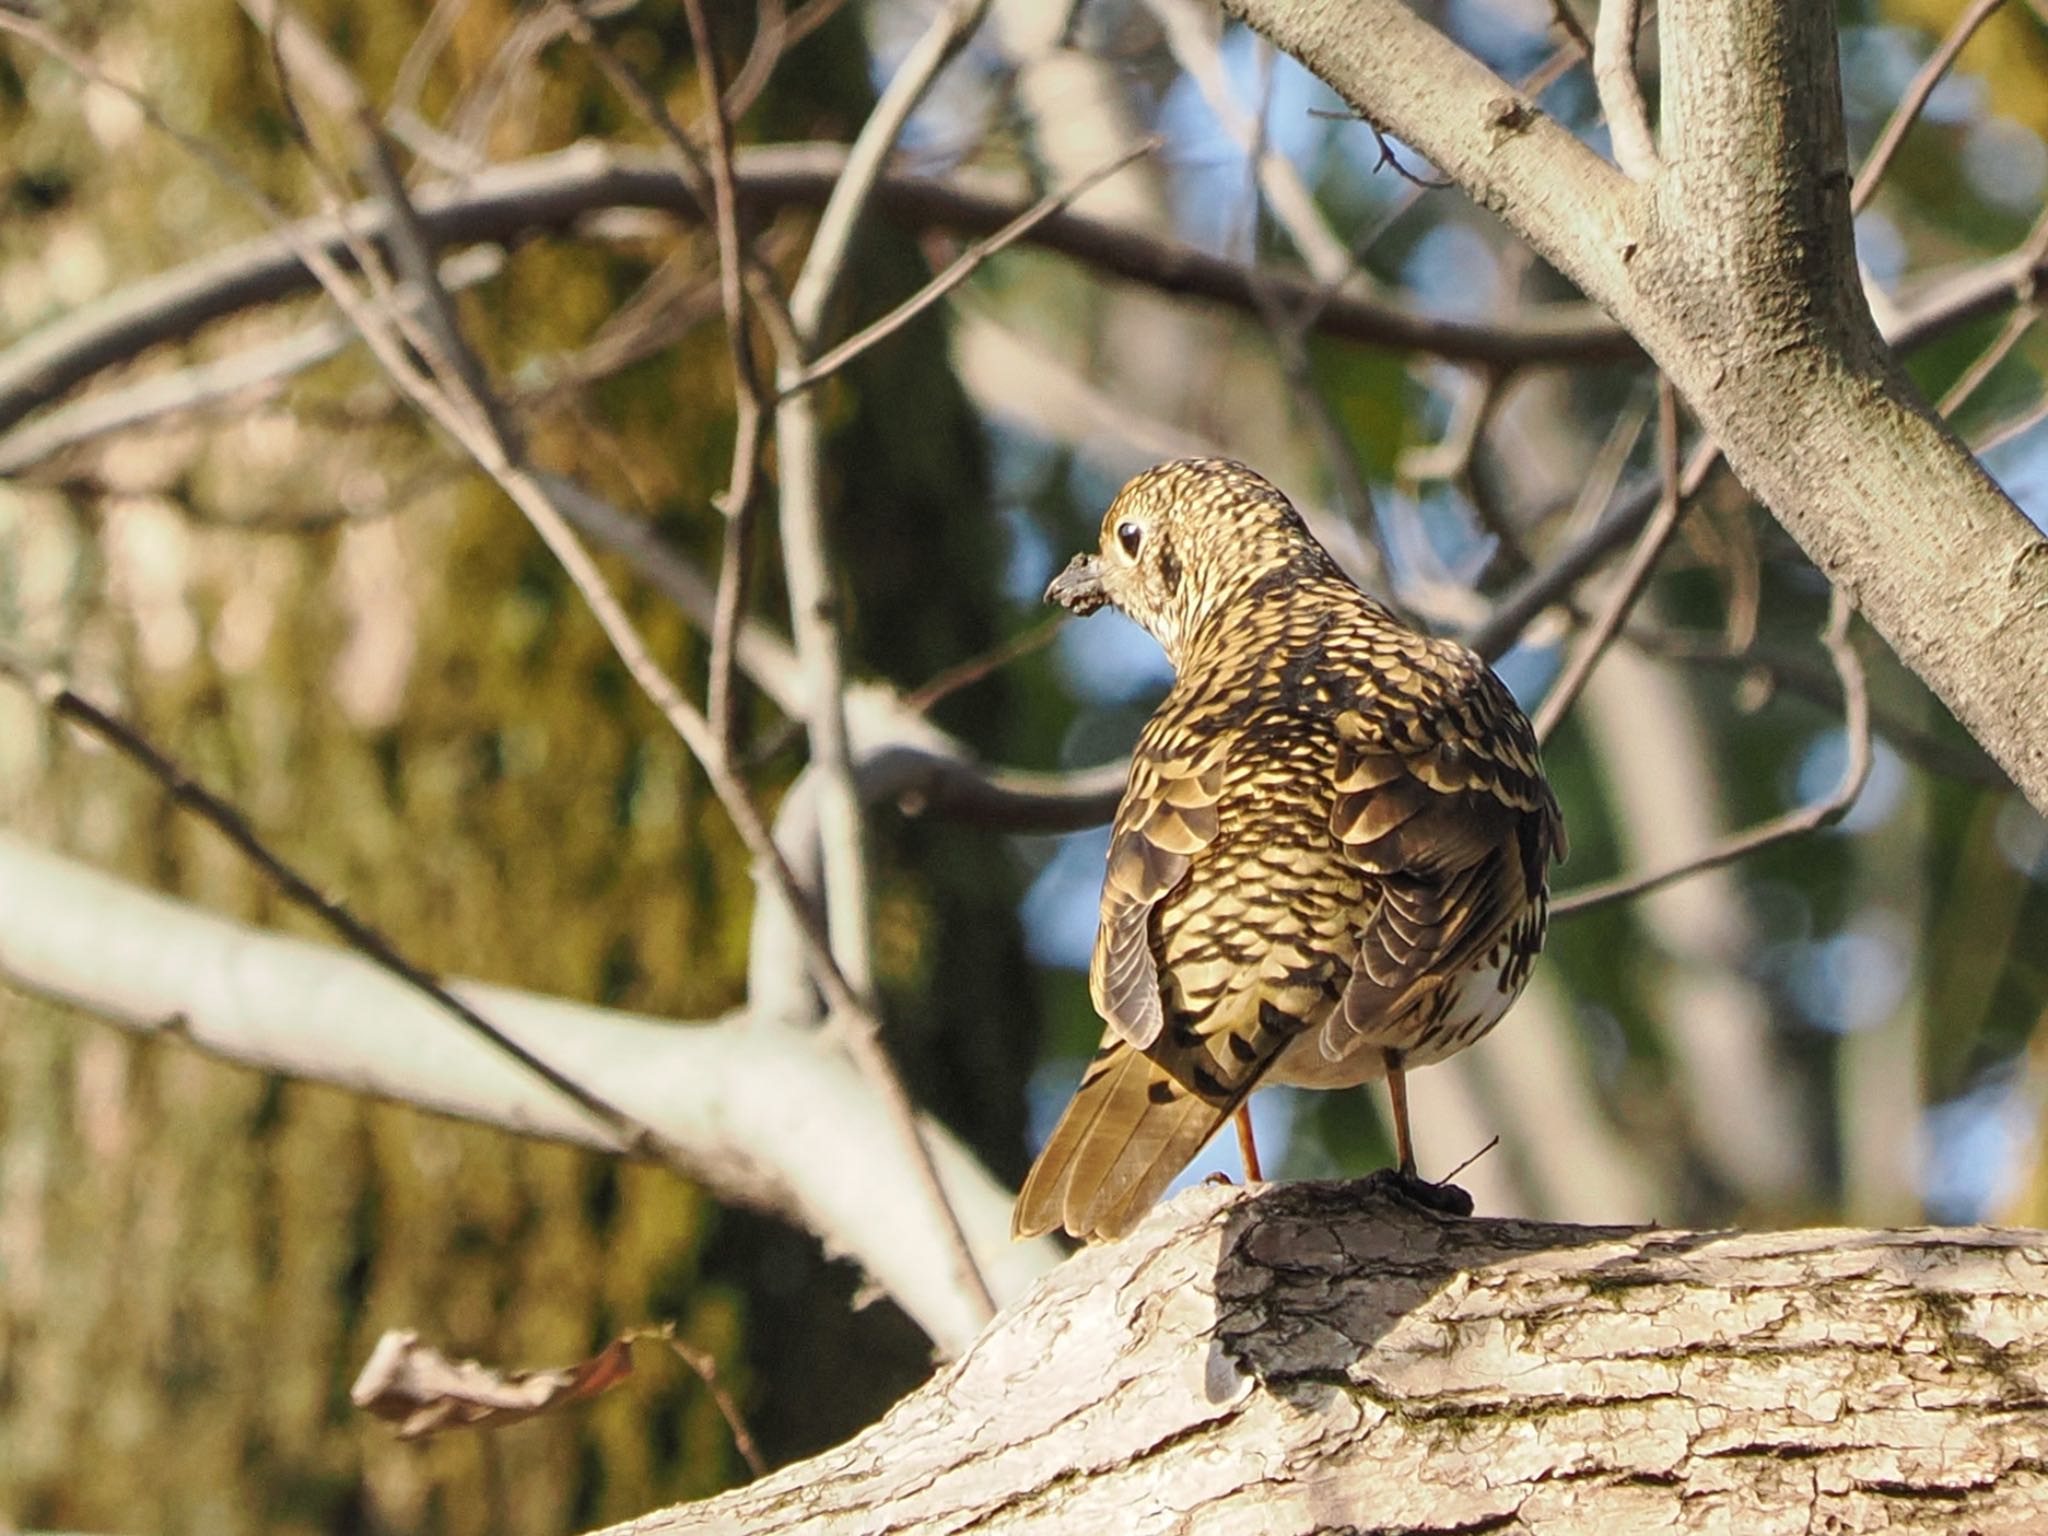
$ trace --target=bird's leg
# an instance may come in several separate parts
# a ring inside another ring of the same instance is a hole
[[[1408,1104],[1405,1083],[1404,1054],[1400,1049],[1386,1048],[1382,1051],[1390,1097],[1397,1156],[1397,1171],[1406,1179],[1414,1180],[1417,1176],[1409,1124]]]
[[[1385,1047],[1383,1057],[1391,1104],[1397,1159],[1395,1168],[1379,1170],[1368,1182],[1433,1211],[1454,1216],[1469,1216],[1474,1206],[1468,1192],[1448,1182],[1435,1183],[1422,1179],[1417,1173],[1412,1144],[1405,1080],[1404,1051]]]
[[[1239,1104],[1233,1115],[1246,1184],[1255,1184],[1263,1181],[1247,1099]]]

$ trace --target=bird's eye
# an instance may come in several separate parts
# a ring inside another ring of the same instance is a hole
[[[1143,529],[1138,523],[1131,521],[1124,521],[1117,526],[1116,535],[1123,551],[1127,557],[1136,559],[1143,537]]]

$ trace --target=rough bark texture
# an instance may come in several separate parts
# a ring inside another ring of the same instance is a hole
[[[2039,705],[2048,694],[2048,544],[1905,381],[1878,335],[1856,276],[1832,9],[1770,0],[1670,0],[1657,11],[1663,86],[1663,168],[1645,182],[1631,181],[1399,0],[1225,0],[1225,6],[1299,59],[1369,119],[1418,147],[1620,321],[1671,378],[1745,483],[2040,810],[2048,811],[2048,734]]]
[[[2048,1233],[1985,1229],[1714,1234],[1438,1218],[1356,1184],[1195,1190],[1158,1211],[1127,1241],[1084,1251],[1001,1316],[967,1356],[846,1446],[712,1501],[649,1515],[612,1535],[759,1532],[1548,1532],[2039,1532],[2048,1518]]]

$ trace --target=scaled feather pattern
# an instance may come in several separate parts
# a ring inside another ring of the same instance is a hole
[[[1110,1239],[1127,1231],[1260,1082],[1340,1088],[1443,1059],[1486,1034],[1521,992],[1544,938],[1549,864],[1565,854],[1565,831],[1526,716],[1487,665],[1463,646],[1414,631],[1347,579],[1276,487],[1240,463],[1202,458],[1161,465],[1133,479],[1105,514],[1098,554],[1076,557],[1047,595],[1080,613],[1114,603],[1161,642],[1175,668],[1175,684],[1139,736],[1127,788],[1114,821],[1089,987],[1106,1036],[1017,1200],[1015,1231]]]

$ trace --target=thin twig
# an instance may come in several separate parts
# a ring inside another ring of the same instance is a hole
[[[905,301],[846,340],[827,350],[779,389],[783,395],[813,387],[841,369],[876,344],[893,335],[967,280],[982,264],[1123,168],[1159,147],[1163,141],[1155,134],[1045,197],[995,233],[973,243],[962,254]]]
[[[1555,603],[1609,555],[1639,531],[1661,504],[1661,481],[1653,475],[1634,488],[1613,511],[1549,565],[1521,582],[1494,610],[1487,620],[1465,637],[1465,642],[1482,656],[1493,660],[1510,648],[1538,615]],[[1707,438],[1696,445],[1679,482],[1682,498],[1695,496],[1721,460],[1718,442]]]
[[[1996,425],[1970,446],[1980,457],[2002,447],[2048,420],[2048,398],[2044,398],[2041,402]]]
[[[771,31],[768,3],[761,6],[763,20],[748,56],[727,89],[725,110],[729,120],[736,120],[746,112],[758,98],[781,59],[795,45],[826,22],[839,10],[846,0],[808,0],[793,13],[781,15],[779,2],[773,8],[777,14]]]
[[[824,313],[844,273],[853,235],[904,127],[942,68],[966,44],[988,8],[989,0],[950,0],[907,54],[860,130],[824,208],[800,275],[792,288],[789,309],[804,346],[815,346]]]
[[[1066,615],[1053,615],[975,656],[947,668],[916,689],[904,695],[903,706],[920,714],[927,712],[944,699],[988,677],[997,671],[1043,648],[1056,637]]]
[[[1614,637],[1634,607],[1678,525],[1685,501],[1682,491],[1676,392],[1667,378],[1660,375],[1658,401],[1658,449],[1662,489],[1656,512],[1645,526],[1628,561],[1593,626],[1537,710],[1533,722],[1539,741],[1546,740],[1580,693]]]
[[[1847,754],[1841,778],[1827,796],[1728,839],[1701,854],[1649,874],[1623,877],[1569,891],[1551,901],[1550,912],[1554,918],[1574,915],[1622,900],[1637,897],[1692,875],[1729,864],[1769,846],[1836,823],[1852,807],[1868,776],[1872,759],[1870,712],[1866,674],[1848,634],[1851,606],[1841,587],[1831,591],[1829,618],[1823,638],[1839,680],[1844,701]]]
[[[1583,23],[1572,7],[1571,0],[1551,0],[1551,9],[1554,21],[1580,56],[1590,60],[1595,56],[1594,40],[1586,31]]]
[[[1833,714],[1844,707],[1839,680],[1829,666],[1815,663],[1786,647],[1754,643],[1737,649],[1724,639],[1653,627],[1635,621],[1624,630],[1622,639],[1648,656],[1740,671],[1774,691],[1779,691]],[[1981,787],[2010,788],[2010,780],[1974,743],[1953,743],[1874,698],[1870,705],[1873,730],[1884,737],[1906,759],[1935,773]]]
[[[1358,266],[1315,200],[1314,194],[1289,159],[1266,145],[1265,113],[1247,114],[1234,98],[1220,45],[1220,19],[1212,6],[1192,0],[1145,0],[1146,8],[1161,29],[1170,55],[1198,90],[1214,117],[1234,142],[1247,151],[1247,169],[1272,216],[1317,281],[1344,284]],[[1270,90],[1270,71],[1262,93]]]
[[[416,112],[422,89],[455,31],[455,27],[469,0],[435,0],[395,72],[384,107],[387,120]]]
[[[408,958],[381,932],[356,917],[273,850],[233,806],[199,782],[131,724],[76,691],[59,673],[0,649],[0,673],[26,686],[43,708],[82,727],[148,773],[178,803],[215,828],[290,901],[319,920],[343,942],[419,992],[609,1129],[626,1152],[655,1158],[673,1167],[687,1167],[685,1155],[657,1130],[563,1072],[490,1022],[422,967]]]
[[[1942,397],[1936,411],[1945,418],[1953,416],[1984,383],[2039,318],[2039,310],[2030,306],[2020,306],[2012,311],[1995,337]]]
[[[1370,277],[1362,271],[1364,259],[1373,247],[1432,187],[1412,180],[1378,219],[1355,236],[1347,249],[1344,267],[1318,284],[1304,301],[1295,306],[1296,324],[1305,335],[1319,328],[1327,310],[1341,299],[1356,277],[1364,284]],[[1582,54],[1578,47],[1568,42],[1515,85],[1518,93],[1539,94]],[[1375,131],[1382,155],[1387,152],[1384,137]],[[1358,121],[1355,113],[1338,114],[1346,121]],[[1590,59],[1590,43],[1586,43],[1582,55]]]
[[[734,683],[736,638],[747,601],[751,563],[753,507],[766,418],[765,402],[753,355],[744,298],[745,277],[733,166],[733,144],[714,41],[700,0],[685,0],[684,8],[707,102],[706,122],[710,144],[709,167],[719,268],[719,286],[728,340],[736,411],[732,464],[727,488],[718,505],[726,517],[708,686],[708,712],[728,762],[739,754],[739,720]]]
[[[732,357],[736,412],[732,468],[720,507],[726,518],[712,620],[707,690],[708,715],[729,764],[742,757],[735,683],[740,637],[750,582],[754,508],[767,411],[737,286],[749,292],[773,335],[792,331],[773,272],[739,231],[729,107],[717,87],[717,65],[699,1],[690,0],[692,34],[709,86],[721,105],[711,114],[719,140],[710,166],[680,129],[662,101],[595,30],[585,8],[568,7],[568,30],[590,51],[613,84],[662,141],[666,161],[717,228],[720,292]]]
[[[2040,316],[2039,282],[2032,280],[2027,290],[2018,295],[2015,307],[1994,339],[1942,398],[1937,411],[1945,418],[1952,416],[1987,379]],[[2043,211],[2017,251],[2029,272],[2048,260],[2048,211]]]
[[[1264,269],[1258,258],[1259,234],[1267,207],[1268,179],[1260,172],[1267,158],[1266,133],[1273,77],[1271,45],[1258,40],[1259,98],[1251,113],[1238,112],[1229,95],[1219,46],[1207,34],[1183,25],[1173,46],[1176,59],[1188,74],[1215,80],[1212,108],[1239,138],[1246,162],[1246,239],[1243,257],[1256,307],[1275,346],[1288,387],[1322,445],[1324,459],[1333,472],[1344,517],[1358,537],[1358,548],[1367,563],[1354,574],[1391,604],[1398,598],[1388,577],[1387,532],[1379,516],[1365,466],[1316,377],[1304,329],[1264,279]],[[1319,274],[1327,281],[1342,282],[1358,265],[1348,252],[1343,260]],[[1290,228],[1299,249],[1302,236]]]
[[[699,1378],[727,1426],[736,1448],[754,1477],[766,1476],[768,1466],[736,1403],[724,1386],[713,1354],[684,1341],[671,1321],[658,1327],[632,1330],[624,1336],[629,1339],[652,1338],[667,1344],[680,1360]]]
[[[1607,122],[1617,165],[1634,180],[1648,180],[1656,174],[1660,164],[1636,67],[1636,56],[1643,0],[1600,0],[1592,51],[1592,68],[1595,85]]]
[[[1849,202],[1852,214],[1861,211],[1870,200],[1906,134],[1951,65],[1982,23],[1999,7],[2003,0],[1973,0],[1911,81],[1852,185]]]

